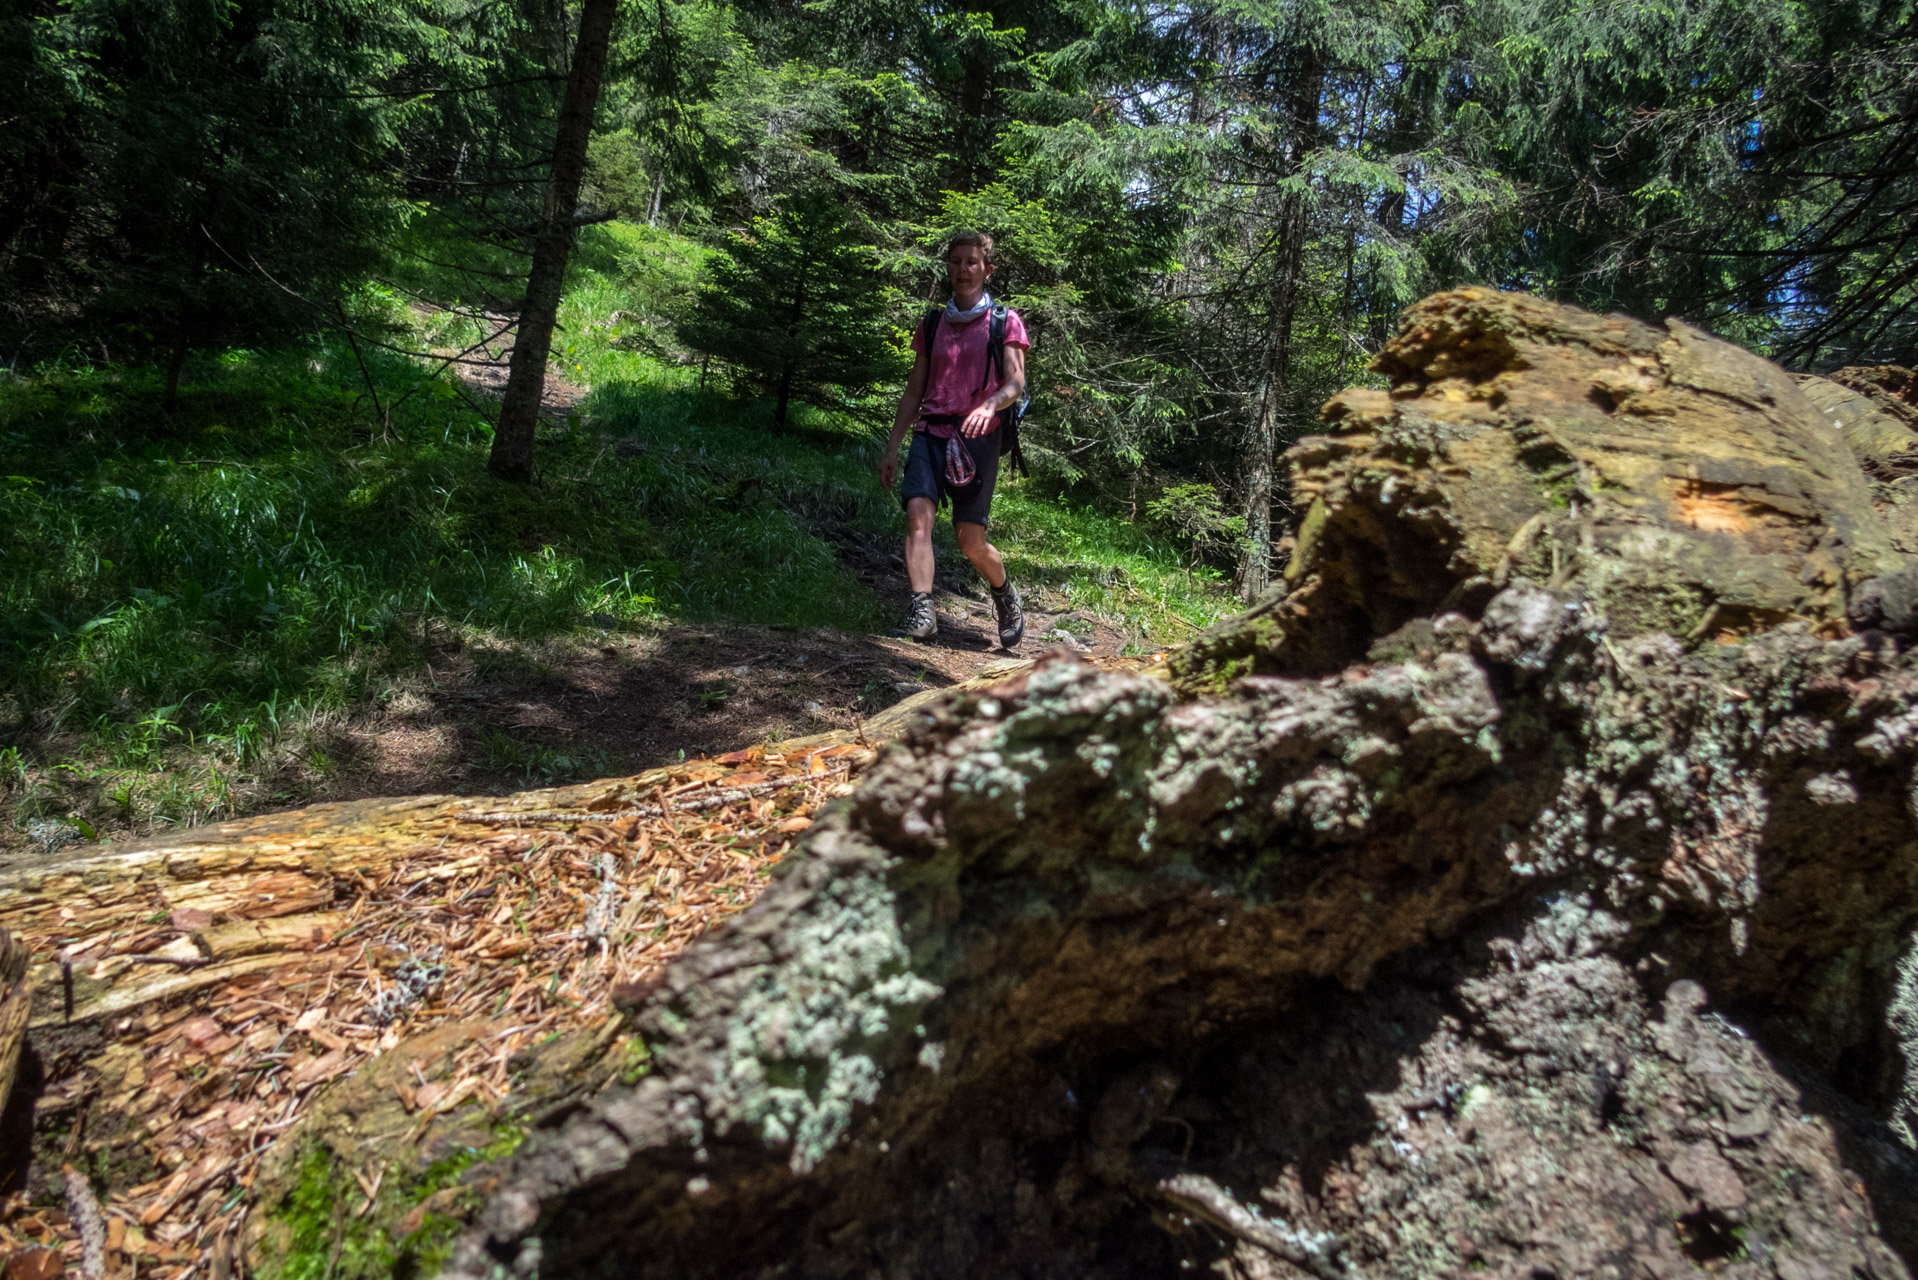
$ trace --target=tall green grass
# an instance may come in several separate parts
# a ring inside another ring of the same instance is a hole
[[[306,351],[232,352],[195,370],[179,411],[163,422],[153,414],[155,383],[150,371],[47,370],[0,386],[0,683],[19,717],[46,731],[84,729],[131,752],[157,738],[241,732],[268,706],[340,706],[366,696],[368,676],[411,655],[436,621],[528,636],[576,626],[591,612],[622,619],[658,616],[657,587],[673,573],[646,524],[608,502],[551,496],[497,483],[483,471],[488,428],[456,398],[415,398],[389,431],[375,432],[368,411],[355,410],[348,355],[326,343]]]

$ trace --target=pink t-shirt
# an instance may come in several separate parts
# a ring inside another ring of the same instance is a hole
[[[962,418],[1000,384],[996,369],[989,370],[986,353],[990,330],[990,308],[970,320],[957,322],[942,314],[935,332],[926,387],[920,405],[921,415],[954,415]],[[1007,347],[1030,348],[1027,332],[1018,311],[1008,308],[1004,343]],[[922,420],[916,428],[943,439],[956,434],[956,425],[929,424]],[[923,320],[914,333],[911,343],[914,352],[924,351],[924,325]]]

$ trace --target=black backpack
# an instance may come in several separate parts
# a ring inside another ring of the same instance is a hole
[[[1030,404],[1030,395],[1021,398],[1019,403],[1002,410],[997,414],[1002,435],[1000,455],[1019,476],[1029,475],[1020,443],[1019,426]],[[1008,308],[1005,304],[995,304],[991,309],[987,347],[988,377],[996,372],[999,382],[1004,382],[1003,356]],[[922,324],[922,346],[930,360],[933,337],[943,313],[943,308],[935,308],[928,312]],[[979,390],[984,391],[986,383],[983,379]]]

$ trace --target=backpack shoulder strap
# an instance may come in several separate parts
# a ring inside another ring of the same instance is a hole
[[[930,362],[933,340],[942,315],[942,308],[935,307],[927,310],[920,325],[923,349]]]
[[[986,372],[982,378],[981,391],[987,382],[995,373],[1000,381],[1004,381],[1003,356],[1008,308],[1005,304],[995,303],[990,312],[987,348],[986,352],[987,360]]]

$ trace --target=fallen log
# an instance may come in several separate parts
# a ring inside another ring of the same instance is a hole
[[[647,1078],[607,1089],[518,1148],[452,1256],[447,1275],[1117,1276],[1215,1269],[1232,1276],[1903,1276],[1918,1253],[1918,835],[1911,798],[1918,740],[1918,667],[1889,635],[1849,635],[1851,598],[1899,564],[1854,454],[1786,375],[1702,335],[1471,290],[1422,303],[1380,362],[1396,390],[1346,393],[1328,409],[1336,434],[1292,453],[1298,491],[1312,495],[1285,594],[1175,656],[1175,685],[1061,660],[935,705],[815,829],[753,908],[618,999],[653,1053]]]
[[[10,979],[32,974],[0,1002],[0,1049],[30,1036],[40,1084],[31,1094],[43,1178],[56,1158],[82,1164],[122,1227],[112,1251],[124,1261],[182,1269],[212,1251],[232,1262],[256,1174],[297,1180],[301,1141],[326,1122],[328,1087],[361,1067],[429,1042],[437,1049],[386,1099],[393,1114],[351,1136],[356,1143],[390,1146],[377,1159],[355,1150],[354,1169],[422,1171],[472,1138],[472,1122],[451,1123],[463,1103],[486,1108],[487,1148],[518,1111],[500,1105],[516,1084],[520,1100],[604,1078],[642,1052],[621,1035],[606,996],[614,983],[645,977],[699,932],[752,900],[770,867],[870,749],[846,742],[768,753],[500,799],[439,797],[329,805],[114,847],[81,850],[0,870],[0,914],[15,930]],[[80,1244],[66,1222],[13,1232],[19,1245]],[[588,1055],[545,1052],[546,1078],[528,1079],[528,1054],[557,1034]],[[656,797],[645,819],[631,813],[634,794]],[[770,778],[772,786],[728,787],[731,778]]]
[[[615,1017],[608,997],[616,984],[646,981],[693,938],[750,902],[815,813],[935,691],[894,706],[853,732],[818,735],[622,778],[497,798],[437,796],[331,804],[193,829],[154,839],[0,861],[0,1001],[0,1127],[16,1185],[36,1152],[32,1185],[0,1209],[0,1260],[55,1250],[77,1268],[87,1256],[79,1229],[59,1207],[70,1162],[104,1203],[113,1263],[166,1277],[213,1258],[237,1274],[252,1203],[313,1193],[360,1200],[360,1212],[341,1220],[338,1245],[378,1237],[389,1264],[415,1267],[444,1247],[450,1207],[464,1195],[450,1171],[507,1149],[528,1126],[563,1112],[583,1091],[644,1066],[645,1049]],[[290,1255],[295,1241],[283,1222],[256,1224],[256,1261]],[[335,1252],[332,1217],[325,1217],[322,1253]]]

